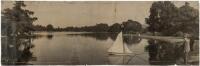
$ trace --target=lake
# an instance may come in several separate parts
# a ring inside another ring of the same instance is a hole
[[[2,56],[1,54],[2,59],[1,60],[2,64],[9,65],[27,64],[30,65],[51,65],[49,64],[56,65],[86,65],[84,64],[91,65],[176,65],[183,65],[187,64],[198,65],[199,59],[198,61],[199,55],[199,47],[198,43],[195,43],[191,46],[192,50],[187,57],[183,51],[183,44],[171,44],[167,42],[164,42],[150,39],[146,39],[138,37],[132,36],[123,36],[124,42],[133,53],[133,55],[129,56],[113,56],[109,55],[107,51],[111,47],[117,36],[117,34],[113,33],[98,33],[76,32],[54,32],[50,33],[46,32],[37,32],[36,35],[39,35],[30,38],[26,38],[6,37],[2,37],[1,42],[2,40]]]

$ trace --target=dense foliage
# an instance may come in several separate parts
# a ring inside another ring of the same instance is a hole
[[[100,23],[93,26],[89,26],[77,27],[69,27],[63,28],[57,27],[59,28],[52,27],[54,26],[50,24],[45,27],[45,26],[38,25],[34,26],[35,30],[38,31],[65,31],[80,32],[118,32],[122,31],[126,33],[133,33],[140,32],[142,28],[142,26],[139,22],[131,20],[128,20],[128,21],[121,23],[123,24],[115,23],[113,25],[109,26],[108,24]],[[122,28],[121,26],[123,25],[124,27]]]
[[[142,26],[139,22],[130,20],[127,21],[122,23],[122,24],[124,27],[123,28],[123,32],[128,33],[133,33],[140,32],[142,30]]]
[[[161,34],[162,35],[170,36],[175,35],[182,33],[190,33],[192,35],[198,35],[199,24],[198,19],[199,18],[198,14],[199,14],[197,9],[195,9],[189,5],[190,4],[186,2],[185,5],[184,5],[179,8],[175,6],[172,2],[168,1],[164,1],[160,2],[154,2],[151,7],[150,10],[150,14],[148,18],[146,18],[146,23],[149,25],[148,30],[153,33],[157,32]]]
[[[10,36],[25,35],[30,35],[32,30],[33,30],[32,25],[33,27],[33,22],[38,19],[36,17],[32,17],[32,15],[35,13],[29,10],[24,9],[23,7],[27,7],[26,6],[23,1],[16,1],[13,8],[12,9],[8,8],[2,11],[2,29],[3,27],[2,34],[5,35]]]

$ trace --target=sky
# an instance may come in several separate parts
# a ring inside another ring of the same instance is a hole
[[[140,22],[141,24],[146,25],[145,22],[145,17],[146,19],[149,15],[149,10],[153,2],[151,1],[142,1],[120,2],[109,1],[103,2],[96,2],[98,1],[91,2],[81,1],[83,2],[65,1],[25,1],[25,4],[28,6],[24,8],[35,12],[34,16],[38,18],[38,20],[34,22],[35,26],[37,24],[45,26],[49,24],[51,24],[55,27],[59,27],[78,26],[89,26],[94,25],[100,23],[105,23],[109,25],[111,25],[115,23],[121,23],[130,19],[136,21]],[[14,2],[10,1],[2,1],[2,9],[1,11],[6,8],[12,8]],[[197,1],[190,1],[190,6],[191,6],[197,9],[199,8],[198,3]],[[173,2],[178,8],[186,3],[183,1],[175,1]],[[115,11],[115,7],[116,9],[116,14]]]

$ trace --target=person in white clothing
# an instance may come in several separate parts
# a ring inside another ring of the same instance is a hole
[[[186,32],[184,35],[184,45],[183,43],[184,48],[184,52],[185,56],[184,60],[185,64],[188,64],[188,58],[190,50],[190,39],[188,38],[188,34]]]
[[[184,52],[187,53],[190,51],[190,39],[188,38],[188,34],[184,34]]]

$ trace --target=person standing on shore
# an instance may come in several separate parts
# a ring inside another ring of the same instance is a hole
[[[190,51],[190,39],[188,38],[188,34],[184,34],[184,52],[187,53]]]
[[[185,58],[184,61],[186,65],[188,61],[188,57],[190,50],[190,39],[188,38],[188,34],[185,33],[184,36],[184,45],[183,43],[184,49]]]

